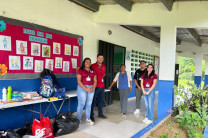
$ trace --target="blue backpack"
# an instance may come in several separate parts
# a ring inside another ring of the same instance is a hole
[[[41,84],[42,82],[42,85],[39,91],[39,93],[41,96],[46,98],[53,97],[54,93],[54,89],[53,80],[51,76],[49,75],[48,75],[43,78]]]

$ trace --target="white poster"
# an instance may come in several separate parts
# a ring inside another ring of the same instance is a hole
[[[55,68],[62,68],[62,58],[58,57],[56,57],[55,60]]]
[[[72,68],[75,69],[77,68],[77,59],[73,58],[71,60],[72,64]]]
[[[11,37],[9,36],[0,35],[0,50],[11,51]]]
[[[40,49],[40,44],[38,43],[31,43],[31,55],[34,56],[40,56],[40,51],[41,47]]]
[[[50,69],[52,72],[53,70],[53,66],[54,62],[53,64],[53,59],[46,59],[45,64],[45,68]]]
[[[23,69],[26,70],[33,70],[33,57],[31,57],[23,56]]]
[[[53,42],[53,54],[61,54],[61,48],[60,43]]]
[[[73,56],[78,56],[79,54],[79,47],[77,46],[73,46]]]
[[[65,55],[71,55],[71,45],[65,44]]]
[[[16,54],[20,54],[27,55],[27,42],[25,41],[16,40]]]
[[[35,60],[35,72],[42,72],[43,71],[43,67],[44,63],[43,65],[43,60]]]
[[[20,56],[9,56],[9,70],[20,70],[21,66],[20,61]]]
[[[68,61],[63,61],[63,72],[69,72],[69,68],[70,62]]]

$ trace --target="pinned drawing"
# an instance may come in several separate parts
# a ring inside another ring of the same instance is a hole
[[[31,43],[31,55],[34,56],[40,56],[40,44],[38,43]]]
[[[65,55],[71,55],[71,45],[65,44]]]
[[[35,60],[35,72],[42,72],[43,70],[43,60]]]
[[[50,46],[46,45],[42,45],[42,57],[50,57]]]
[[[61,48],[60,43],[53,42],[53,54],[61,54]]]
[[[16,40],[16,54],[20,54],[27,55],[27,42],[25,41]]]
[[[21,65],[20,62],[20,56],[9,56],[9,70],[20,70]]]
[[[56,57],[55,60],[55,68],[62,68],[62,58],[58,57]]]
[[[54,62],[53,64],[53,59],[46,59],[45,64],[45,68],[50,69],[52,72],[53,70],[53,66]]]
[[[63,61],[63,72],[69,72],[69,66],[70,62],[68,61]]]
[[[33,70],[33,57],[29,57],[25,56],[23,58],[23,69],[26,70]]]
[[[11,37],[9,36],[0,35],[0,50],[11,51]]]
[[[78,56],[79,54],[79,47],[77,46],[73,46],[73,56]]]
[[[72,68],[75,69],[77,68],[77,59],[73,58],[71,60],[72,64]]]

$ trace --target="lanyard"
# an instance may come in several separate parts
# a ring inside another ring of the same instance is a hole
[[[88,78],[90,74],[90,70],[88,71],[85,69],[88,73]]]
[[[98,64],[98,69],[100,70],[101,76],[103,76],[102,73],[102,66],[99,66]]]

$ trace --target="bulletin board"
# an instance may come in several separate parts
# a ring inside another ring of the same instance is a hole
[[[2,23],[7,27],[2,31],[0,33],[0,64],[4,64],[8,67],[7,76],[15,75],[27,78],[28,74],[35,77],[41,73],[44,68],[50,69],[54,73],[62,74],[62,76],[68,74],[72,74],[76,73],[76,68],[81,65],[82,55],[83,37],[81,36],[72,34],[38,25],[25,22],[4,17],[0,17],[0,23],[4,22]]]

